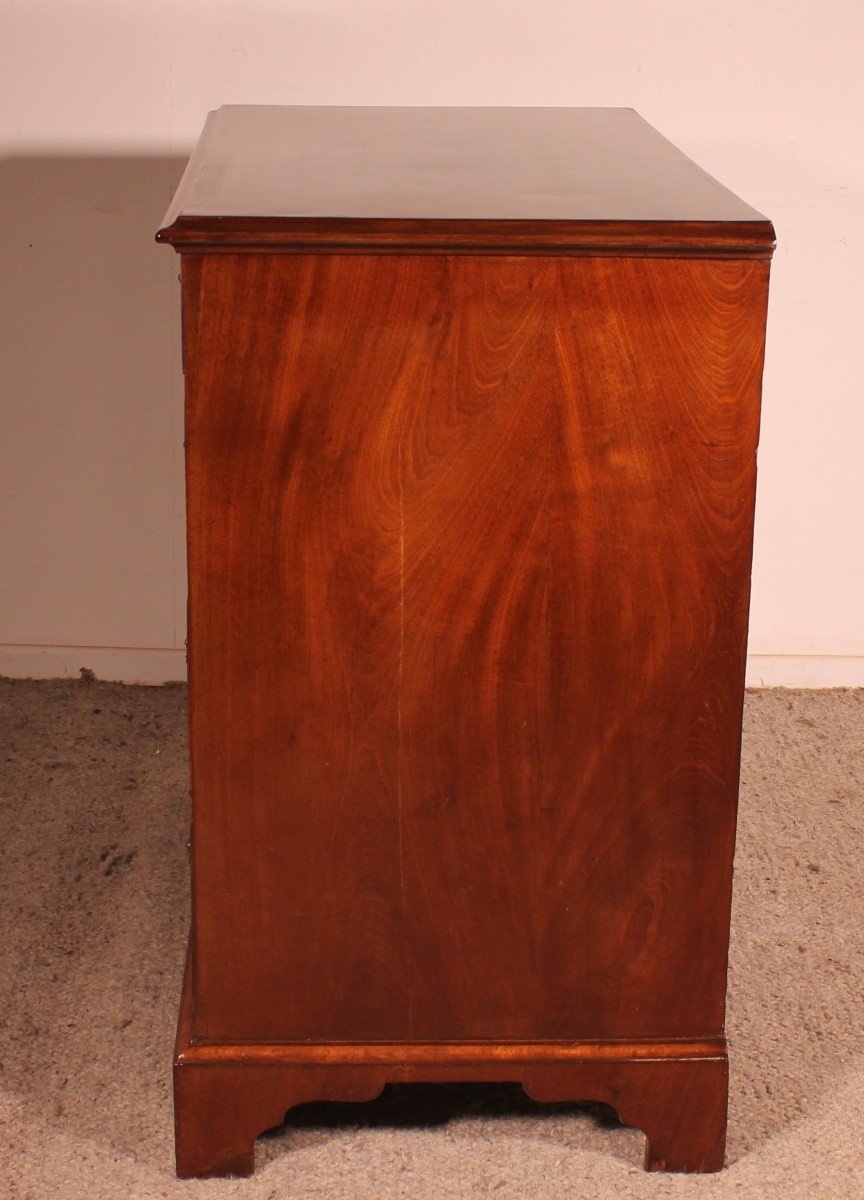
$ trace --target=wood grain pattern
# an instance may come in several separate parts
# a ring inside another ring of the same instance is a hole
[[[187,357],[195,948],[195,1039],[219,1041],[430,1041],[719,1037],[722,1033],[767,266],[759,262],[628,259],[218,255],[183,259]]]

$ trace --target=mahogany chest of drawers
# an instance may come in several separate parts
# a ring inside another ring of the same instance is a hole
[[[184,1177],[251,1172],[255,1137],[304,1100],[372,1098],[392,1081],[515,1080],[536,1100],[603,1100],[647,1134],[646,1166],[674,1170],[715,1170],[723,1164],[727,1087],[724,1013],[762,364],[772,225],[686,159],[631,110],[226,107],[211,115],[159,237],[182,254],[188,525],[193,921],[175,1064],[177,1167]]]

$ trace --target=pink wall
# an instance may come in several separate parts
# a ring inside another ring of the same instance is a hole
[[[151,239],[207,110],[223,103],[631,105],[713,174],[775,221],[780,245],[775,258],[766,373],[751,641],[751,682],[815,685],[864,684],[864,556],[861,537],[864,362],[861,285],[864,274],[864,73],[860,70],[864,9],[854,0],[829,0],[818,7],[740,0],[717,5],[635,0],[407,3],[268,0],[222,2],[33,0],[6,8],[0,20],[0,635],[0,673],[51,676],[91,667],[102,677],[157,681],[182,675],[184,627],[180,378],[178,373],[176,260]]]

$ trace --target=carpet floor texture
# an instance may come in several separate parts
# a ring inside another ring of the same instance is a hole
[[[864,910],[862,899],[864,784],[864,691],[758,691],[747,694],[728,1015],[732,1076],[727,1169],[714,1177],[646,1174],[640,1169],[644,1137],[597,1106],[535,1106],[514,1086],[393,1087],[369,1105],[317,1105],[297,1110],[257,1144],[257,1174],[249,1180],[177,1181],[173,1176],[170,1064],[188,921],[185,687],[127,687],[107,683],[1,681],[0,699],[0,1200],[122,1200],[126,1198],[428,1200],[675,1197],[863,1200],[864,1190]]]

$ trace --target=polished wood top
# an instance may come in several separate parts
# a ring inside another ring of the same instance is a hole
[[[210,114],[158,238],[182,248],[233,246],[344,249],[458,249],[581,252],[625,249],[629,252],[766,252],[774,245],[771,223],[702,170],[629,108],[438,108],[226,106]]]

